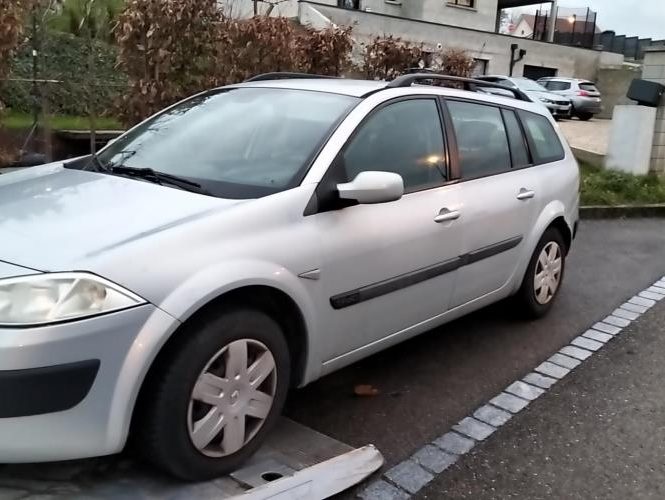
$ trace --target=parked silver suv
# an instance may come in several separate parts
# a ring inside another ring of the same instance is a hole
[[[590,120],[593,116],[602,112],[602,101],[601,94],[593,81],[569,78],[547,77],[537,81],[551,92],[570,99],[572,103],[572,115],[577,117],[584,122]]]
[[[281,412],[288,391],[395,344],[499,300],[514,296],[525,313],[535,318],[549,312],[562,284],[566,257],[577,228],[579,175],[575,159],[548,112],[515,90],[515,98],[471,91],[492,86],[484,81],[454,80],[469,91],[415,83],[451,78],[429,74],[403,76],[392,82],[265,77],[203,93],[173,106],[137,125],[95,156],[46,165],[0,176],[0,463],[70,459],[118,453],[131,435],[146,458],[178,477],[190,480],[214,477],[237,467],[260,446]]]
[[[571,118],[571,100],[551,92],[540,84],[526,77],[512,77],[496,75],[490,75],[488,76],[479,76],[478,79],[498,84],[513,89],[518,89],[528,96],[534,102],[543,106],[549,110],[555,118]]]

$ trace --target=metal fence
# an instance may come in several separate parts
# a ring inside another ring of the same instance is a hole
[[[575,46],[592,49],[596,46],[596,37],[599,32],[596,21],[597,17],[597,13],[588,8],[584,9],[576,9],[560,8],[554,13],[550,10],[539,9],[535,15],[533,35],[533,39],[541,41],[549,41],[548,36],[552,20],[551,16],[556,15],[554,39],[554,43],[562,45]]]
[[[604,31],[599,37],[598,45],[605,51],[622,54],[628,59],[639,61],[644,60],[644,54],[646,49],[652,47],[661,47],[665,48],[665,39],[661,40],[654,40],[650,38],[629,37],[624,35],[618,35],[613,31]]]

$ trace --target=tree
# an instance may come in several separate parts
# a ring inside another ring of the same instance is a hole
[[[224,18],[216,0],[128,0],[124,9],[119,16],[116,31],[116,38],[119,48],[119,66],[128,75],[129,87],[120,104],[119,111],[128,124],[134,123],[180,99],[215,85],[217,72],[216,63],[218,32]]]
[[[48,16],[48,26],[52,29],[73,34],[84,38],[90,35],[95,39],[110,41],[114,38],[112,33],[118,17],[124,6],[124,0],[97,0],[91,4],[89,0],[63,0],[59,6]]]
[[[14,52],[22,40],[22,37],[28,12],[32,6],[32,0],[0,0],[0,78],[4,78],[8,73]]]

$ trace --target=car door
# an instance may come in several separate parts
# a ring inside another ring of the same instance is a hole
[[[325,207],[326,193],[319,192],[320,207],[314,217],[323,255],[320,277],[320,292],[329,298],[330,307],[321,312],[326,323],[331,325],[332,333],[325,338],[327,359],[333,359],[391,336],[396,338],[413,326],[447,311],[453,289],[461,238],[458,222],[459,197],[457,186],[446,184],[448,179],[447,156],[442,128],[440,104],[435,96],[393,100],[374,110],[357,128],[320,184],[322,190],[328,189],[327,185],[350,181],[364,171],[387,171],[397,173],[404,179],[405,193],[400,200],[383,204]]]
[[[466,264],[459,270],[451,307],[457,307],[499,290],[512,281],[526,239],[539,211],[539,179],[534,169],[527,168],[531,163],[527,145],[519,120],[513,110],[483,103],[457,100],[447,100],[447,108],[454,132],[461,179],[460,183],[462,239],[462,253]]]

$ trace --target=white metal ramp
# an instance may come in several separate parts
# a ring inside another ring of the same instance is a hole
[[[316,500],[328,498],[361,482],[383,465],[383,458],[379,451],[371,445],[356,449],[288,419],[282,419],[266,444],[244,467],[225,477],[204,483],[186,484],[158,474],[126,458],[112,457],[57,463],[0,466],[0,500],[49,498],[55,500],[117,500],[121,499],[218,500],[234,499],[241,500]]]

